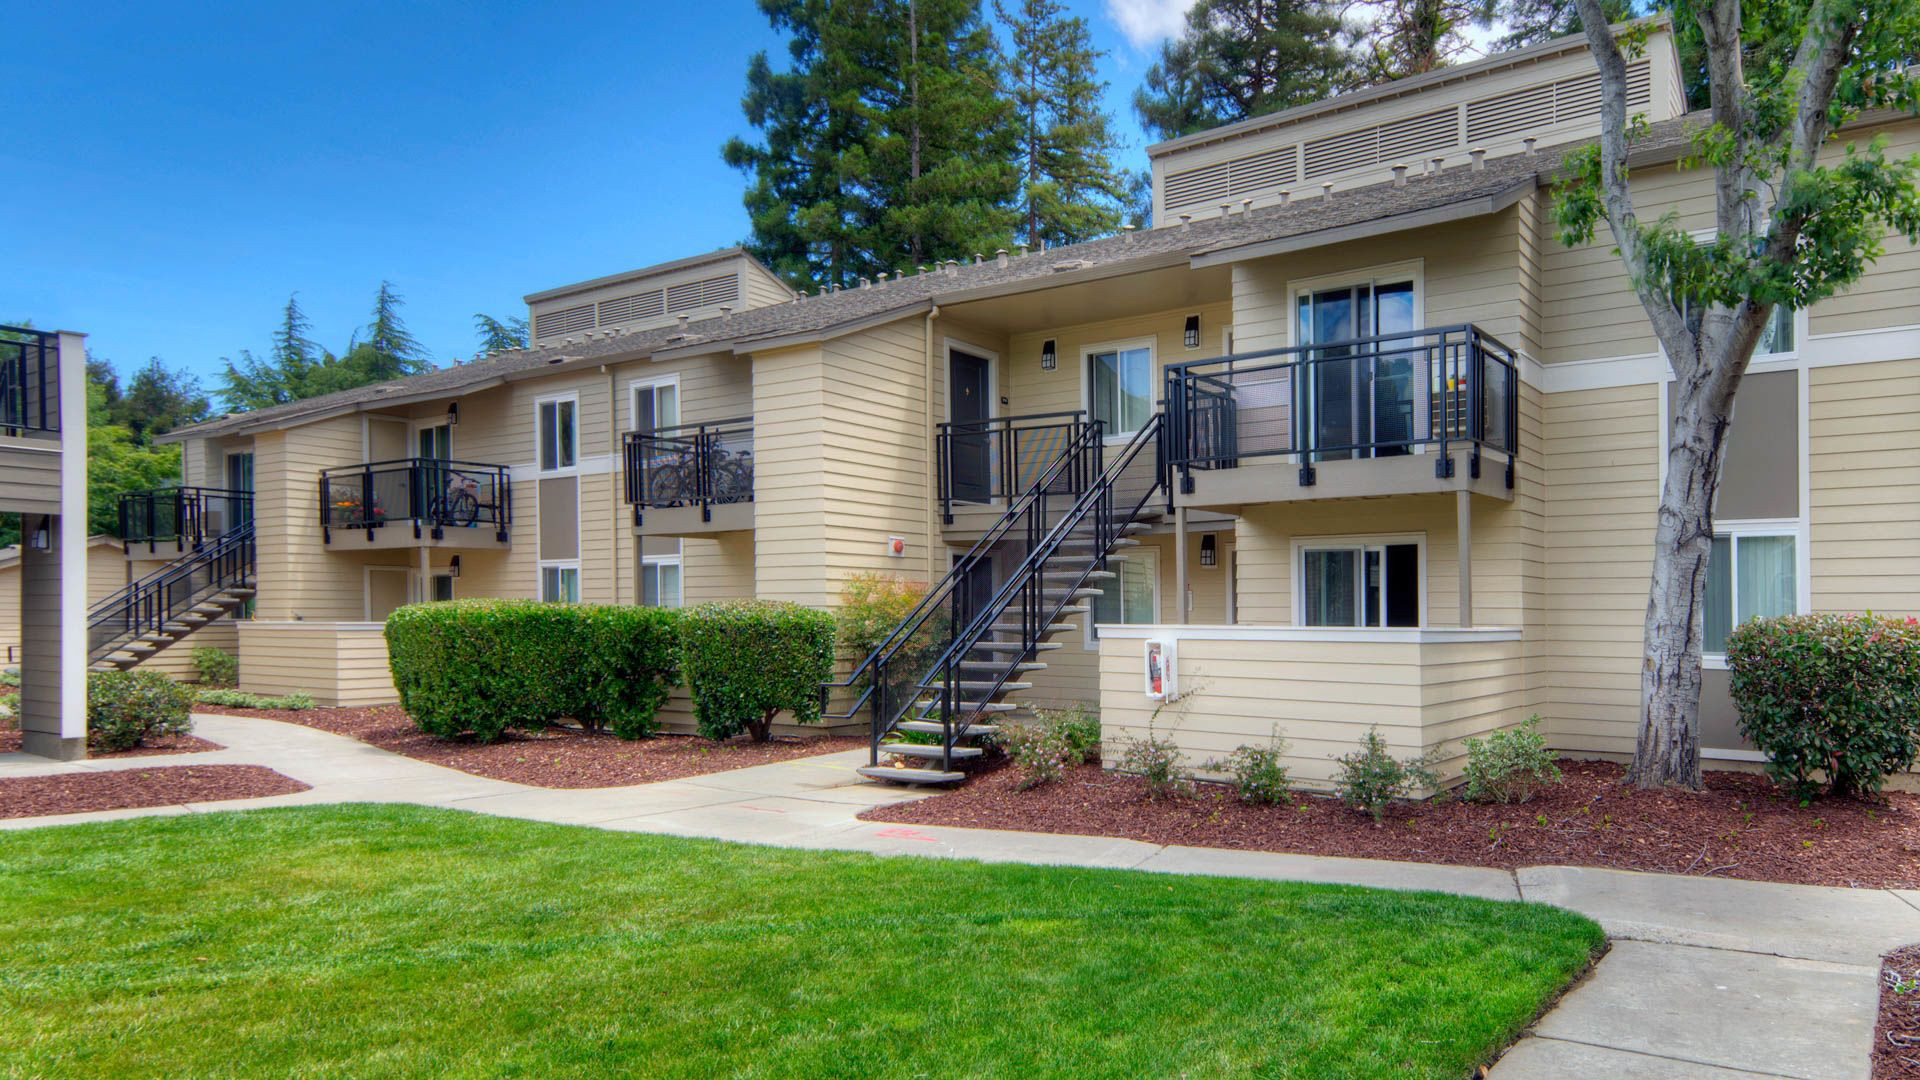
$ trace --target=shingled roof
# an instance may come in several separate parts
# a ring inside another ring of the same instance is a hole
[[[215,419],[171,432],[164,442],[286,427],[337,413],[472,392],[536,374],[661,355],[750,350],[757,345],[822,338],[925,310],[930,306],[1120,274],[1199,259],[1213,261],[1237,250],[1286,240],[1291,247],[1312,246],[1314,236],[1327,233],[1326,243],[1348,238],[1358,226],[1380,233],[1427,224],[1434,212],[1450,208],[1483,213],[1554,179],[1567,153],[1584,142],[1445,168],[1436,174],[1407,176],[1294,201],[1004,258],[992,257],[674,326],[625,333],[594,332],[435,371]],[[1702,122],[1699,113],[1654,124],[1635,144],[1635,162],[1671,160],[1687,145],[1687,131]]]

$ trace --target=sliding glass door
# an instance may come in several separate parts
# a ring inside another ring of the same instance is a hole
[[[1412,352],[1382,354],[1377,346],[1352,344],[1359,339],[1410,332],[1415,329],[1412,281],[1381,283],[1372,282],[1300,293],[1298,299],[1298,341],[1311,348],[1302,355],[1310,367],[1302,386],[1301,411],[1307,422],[1308,444],[1320,461],[1409,453],[1408,443],[1418,437],[1415,418],[1419,378]]]

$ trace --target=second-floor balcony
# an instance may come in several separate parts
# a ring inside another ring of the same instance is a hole
[[[1269,502],[1465,490],[1511,499],[1518,444],[1519,385],[1515,354],[1497,339],[1470,324],[1285,348],[1171,365],[1166,370],[1166,463],[1173,473],[1177,503],[1195,507],[1227,507]]]
[[[511,497],[509,470],[502,465],[423,458],[407,458],[322,470],[319,480],[320,524],[326,544],[367,548],[430,546],[453,547],[497,547],[510,543]]]
[[[124,493],[118,498],[115,536],[122,541],[126,555],[133,559],[171,558],[200,547],[253,520],[253,492],[190,486],[177,486],[159,489]]]
[[[0,326],[0,435],[16,437],[57,436],[60,429],[59,366],[61,361],[59,335],[29,328]],[[78,363],[79,358],[69,358],[68,363]]]
[[[751,416],[627,433],[622,446],[626,501],[632,506],[635,531],[644,535],[667,536],[701,535],[754,528],[754,432]]]

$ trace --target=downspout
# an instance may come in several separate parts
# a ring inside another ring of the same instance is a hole
[[[925,462],[926,498],[926,562],[927,584],[930,589],[937,583],[941,575],[935,572],[935,559],[939,513],[936,472],[937,457],[933,402],[935,381],[934,322],[940,312],[939,305],[933,304],[924,319],[924,363],[923,428],[926,438]]]
[[[609,365],[601,365],[601,371],[606,374],[608,381],[610,461],[609,473],[611,520],[613,540],[611,547],[613,586],[613,604],[622,604],[622,581],[619,556],[622,543],[631,541],[631,533],[623,539],[620,516],[620,485],[614,479],[620,472],[621,461],[618,422],[617,377]]]

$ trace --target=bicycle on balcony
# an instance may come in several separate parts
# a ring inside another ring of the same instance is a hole
[[[433,498],[429,507],[430,518],[437,522],[462,527],[470,527],[476,523],[482,510],[497,511],[499,507],[497,498],[486,502],[481,499],[482,485],[479,480],[468,474],[449,469],[445,485]]]
[[[703,455],[696,441],[681,441],[679,448],[665,453],[647,466],[647,497],[648,504],[658,507],[689,504],[700,499],[702,467],[704,463],[710,489],[706,496],[716,502],[733,502],[751,497],[753,489],[752,451],[731,452],[717,446],[709,446]]]

